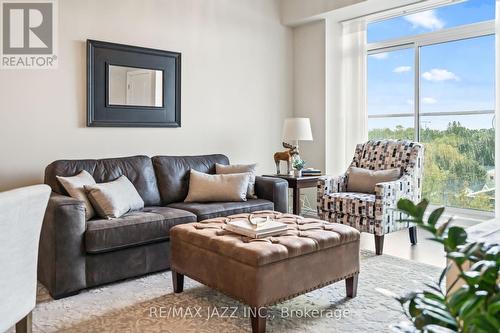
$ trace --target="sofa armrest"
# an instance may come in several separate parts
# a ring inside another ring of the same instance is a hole
[[[86,229],[85,212],[85,207],[83,202],[68,196],[61,195],[53,192],[50,197],[42,226],[39,248],[38,271],[38,278],[48,289],[52,297],[59,298],[76,292],[86,287],[85,264],[84,235]]]
[[[274,203],[274,209],[279,212],[286,213],[288,212],[288,181],[279,178],[256,176],[255,189],[257,197],[271,201]]]

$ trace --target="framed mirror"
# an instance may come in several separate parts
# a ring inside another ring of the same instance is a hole
[[[181,127],[180,96],[181,53],[111,43],[92,40],[87,40],[87,47],[87,122],[87,126],[116,127]]]

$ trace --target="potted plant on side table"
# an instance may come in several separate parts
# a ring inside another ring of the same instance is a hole
[[[294,176],[297,177],[301,177],[302,175],[302,170],[304,167],[306,163],[305,161],[299,158],[295,159],[294,159],[292,164],[294,171]]]

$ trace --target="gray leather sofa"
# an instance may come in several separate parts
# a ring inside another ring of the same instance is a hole
[[[45,182],[53,189],[43,223],[39,249],[38,278],[48,289],[52,297],[57,299],[77,293],[82,289],[162,270],[169,269],[169,229],[175,225],[193,222],[215,217],[260,210],[274,210],[287,212],[287,182],[279,179],[260,177],[256,178],[256,193],[259,199],[251,199],[245,202],[183,203],[188,191],[190,169],[208,173],[215,173],[215,163],[229,164],[228,158],[223,155],[207,155],[205,156],[156,156],[151,158],[143,156],[94,160],[59,160],[48,165],[45,171]],[[124,175],[132,182],[145,203],[144,211],[130,213],[118,219],[106,220],[97,218],[85,222],[84,203],[68,196],[64,189],[56,179],[56,175],[72,177],[83,170],[89,172],[98,183],[110,181]]]

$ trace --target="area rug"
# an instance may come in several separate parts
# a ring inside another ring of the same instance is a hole
[[[173,295],[170,272],[163,272],[82,292],[78,295],[59,300],[52,300],[43,287],[39,288],[36,307],[33,314],[33,332],[89,333],[166,332],[172,333],[189,332],[221,333],[226,332],[250,332],[249,309],[240,303],[192,280],[186,278],[184,293]],[[397,258],[388,255],[376,256],[371,252],[361,251],[361,271],[359,279],[358,296],[353,299],[345,298],[345,282],[339,282],[272,307],[269,313],[267,332],[390,332],[390,325],[404,320],[399,304],[393,297],[415,289],[423,288],[423,283],[438,279],[440,268]]]

